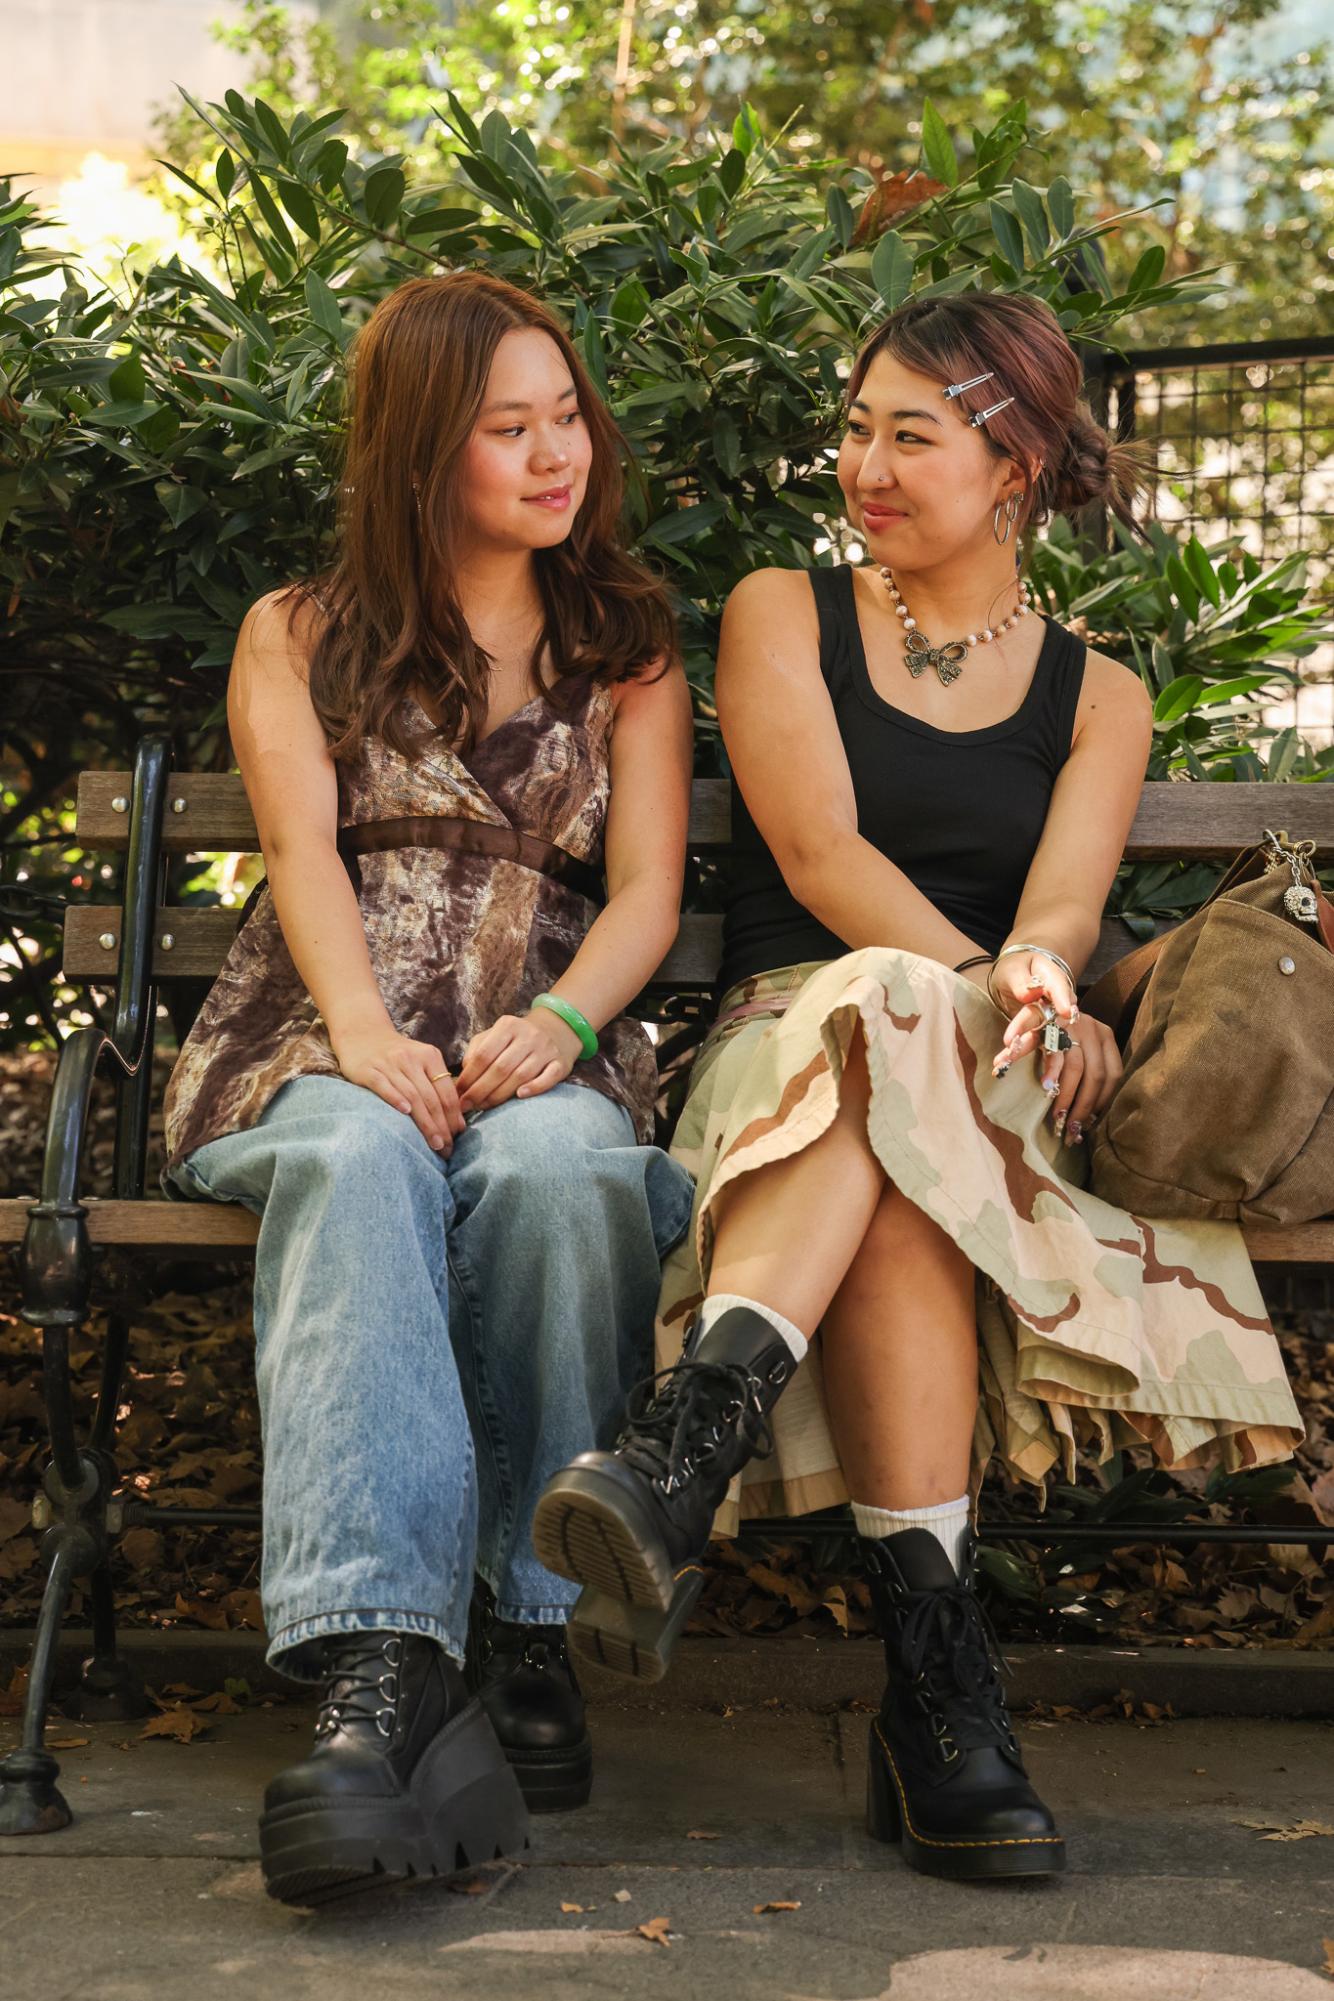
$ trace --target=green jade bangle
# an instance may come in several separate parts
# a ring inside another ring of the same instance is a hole
[[[563,999],[551,993],[543,993],[536,996],[531,1004],[532,1008],[544,1007],[562,1019],[578,1036],[582,1050],[582,1061],[591,1058],[598,1053],[599,1045],[597,1033],[581,1012]]]

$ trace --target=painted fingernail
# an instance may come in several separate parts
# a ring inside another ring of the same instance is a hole
[[[1083,1139],[1082,1127],[1076,1122],[1072,1121],[1068,1126],[1065,1137],[1067,1145],[1076,1146],[1082,1143]]]
[[[1057,1079],[1042,1079],[1042,1088],[1045,1093],[1053,1096],[1058,1092],[1060,1087]]]
[[[1068,1113],[1066,1110],[1062,1110],[1056,1114],[1053,1122],[1055,1131],[1059,1135],[1064,1132],[1067,1123]]]
[[[997,1078],[1003,1078],[1008,1074],[1012,1066],[1008,1061],[995,1070],[995,1074]]]

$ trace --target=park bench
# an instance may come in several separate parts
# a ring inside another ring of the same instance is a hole
[[[150,737],[139,744],[133,773],[85,772],[79,781],[75,838],[81,847],[124,855],[120,906],[70,905],[64,922],[64,976],[116,991],[110,1029],[79,1027],[62,1044],[53,1089],[40,1196],[0,1202],[0,1245],[18,1249],[23,1317],[42,1332],[44,1393],[52,1453],[32,1513],[49,1569],[33,1650],[21,1746],[0,1763],[0,1832],[43,1832],[70,1819],[43,1736],[61,1626],[75,1581],[88,1579],[94,1649],[66,1711],[89,1718],[140,1714],[145,1702],[133,1670],[117,1653],[112,1566],[118,1536],[138,1525],[258,1525],[258,1508],[169,1509],[116,1492],[115,1424],[133,1328],[123,1300],[110,1311],[96,1405],[81,1434],[68,1370],[71,1341],[86,1319],[101,1258],[229,1259],[251,1251],[259,1228],[252,1213],[236,1205],[170,1202],[144,1186],[159,996],[198,1001],[221,965],[239,922],[235,908],[166,903],[167,860],[188,854],[255,853],[256,829],[239,776],[172,771],[167,739]],[[1182,858],[1219,863],[1260,839],[1267,824],[1334,854],[1334,785],[1146,784],[1126,849],[1127,860]],[[1136,1521],[987,1521],[983,1539],[1124,1546],[1240,1542],[1328,1545],[1334,1531],[1284,1524]],[[677,940],[636,1011],[661,1025],[660,1062],[676,1063],[706,1017],[720,955],[721,917],[687,910]],[[1334,1216],[1298,1227],[1247,1227],[1249,1254],[1265,1276],[1334,1265]],[[730,831],[728,787],[703,779],[693,786],[688,903],[727,853]],[[80,1188],[81,1157],[93,1082],[108,1072],[117,1090],[113,1188],[105,1197]],[[1089,985],[1135,942],[1120,921],[1108,920],[1084,979]]]

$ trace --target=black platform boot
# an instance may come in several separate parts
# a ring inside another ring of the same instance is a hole
[[[732,1478],[751,1458],[772,1448],[767,1418],[797,1366],[790,1349],[765,1317],[738,1306],[723,1312],[702,1339],[692,1332],[680,1363],[635,1387],[627,1402],[627,1421],[611,1451],[583,1453],[549,1480],[535,1511],[533,1541],[543,1565],[585,1586],[570,1619],[569,1638],[576,1651],[622,1673],[651,1682],[660,1679],[704,1580],[700,1562],[715,1514]]]
[[[531,1812],[567,1811],[587,1804],[592,1784],[592,1752],[582,1694],[569,1655],[564,1626],[525,1625],[499,1620],[485,1587],[478,1584],[470,1614],[467,1665],[468,1686],[478,1693]]]
[[[923,1873],[958,1879],[1055,1873],[1065,1868],[1064,1846],[1051,1815],[1028,1781],[1001,1689],[996,1650],[972,1585],[974,1545],[970,1537],[959,1576],[938,1540],[925,1529],[909,1528],[878,1541],[862,1542],[875,1610],[886,1653],[889,1683],[870,1734],[867,1823],[874,1839],[902,1842],[906,1862]]]
[[[433,1641],[417,1636],[367,1631],[328,1640],[314,1747],[304,1761],[280,1773],[267,1788],[260,1832],[263,1873],[268,1894],[287,1903],[313,1906],[376,1884],[414,1876],[445,1876],[527,1847],[528,1818],[520,1790],[482,1705],[466,1689],[463,1673]]]

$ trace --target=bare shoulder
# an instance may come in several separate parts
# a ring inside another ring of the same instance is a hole
[[[616,717],[644,714],[667,715],[690,711],[689,688],[683,666],[678,658],[659,658],[651,662],[641,671],[608,684]]]
[[[1147,737],[1152,727],[1152,701],[1138,674],[1123,663],[1089,648],[1086,657],[1083,683],[1077,714],[1076,735],[1089,726],[1100,733],[1105,730],[1131,731]]]
[[[296,585],[283,585],[262,595],[247,611],[238,635],[235,665],[268,674],[284,665],[304,679],[312,651],[325,620],[321,610],[310,598],[299,595]]]
[[[814,598],[806,570],[765,567],[750,572],[734,586],[727,599],[724,616],[730,622],[740,616],[768,624],[782,621],[786,626],[795,619],[815,625]]]

